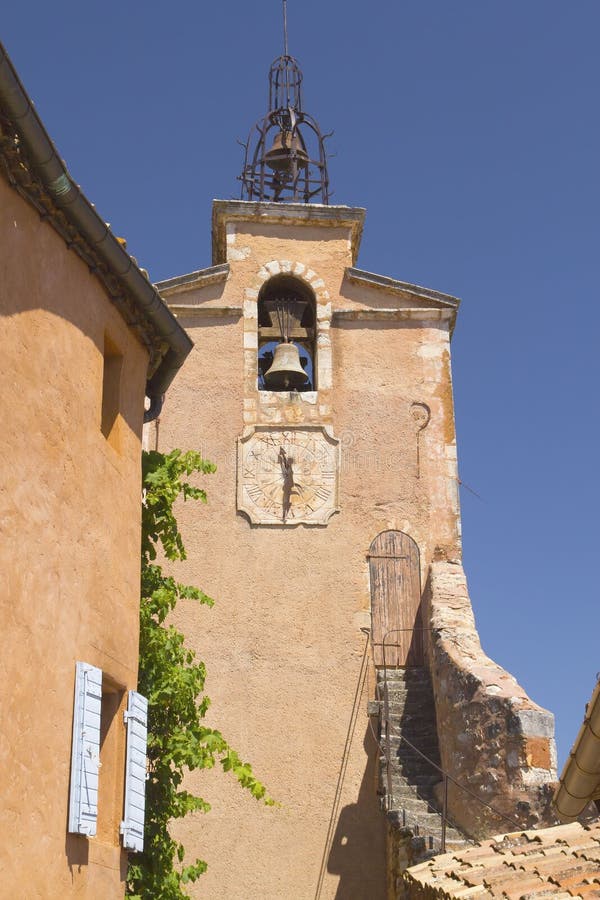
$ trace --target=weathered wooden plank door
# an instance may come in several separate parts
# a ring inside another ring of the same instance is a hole
[[[419,666],[424,664],[422,622],[420,609],[421,597],[419,552],[417,545],[411,537],[403,532],[390,530],[381,533],[374,539],[369,550],[372,626],[372,640],[375,666],[402,667]],[[385,642],[385,661],[384,656],[384,638]]]

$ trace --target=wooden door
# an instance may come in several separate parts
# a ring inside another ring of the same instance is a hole
[[[390,530],[380,533],[371,544],[369,554],[372,624],[372,640],[375,666],[400,667],[420,666],[424,664],[422,622],[420,609],[421,597],[419,551],[413,539],[403,532]]]

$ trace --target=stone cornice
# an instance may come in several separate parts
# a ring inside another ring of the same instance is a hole
[[[215,265],[226,261],[226,224],[233,221],[274,223],[286,225],[307,225],[325,227],[343,227],[350,231],[351,248],[353,262],[357,258],[366,211],[362,208],[316,204],[290,203],[278,203],[213,200],[213,261]]]
[[[364,320],[362,321],[375,320],[399,321],[404,320],[431,321],[454,321],[454,314],[452,310],[414,307],[404,307],[402,308],[350,308],[334,309],[332,313],[332,321]]]
[[[345,273],[347,278],[352,282],[396,294],[405,295],[409,294],[431,303],[431,301],[442,306],[457,310],[460,304],[460,299],[450,295],[416,285],[362,270],[348,267]]]
[[[200,304],[170,303],[167,301],[170,311],[178,317],[186,316],[196,318],[209,318],[213,317],[222,318],[238,318],[242,316],[244,307],[235,305],[221,306],[212,306],[205,304]]]
[[[178,295],[185,292],[203,288],[209,285],[226,281],[229,274],[230,268],[229,263],[224,263],[158,282],[154,285],[164,300],[172,295]],[[173,308],[172,304],[169,305]]]
[[[407,308],[389,307],[357,307],[334,310],[333,319],[380,320],[405,320],[409,319],[421,321],[432,320],[449,322],[450,336],[453,332],[460,300],[454,296],[349,266],[345,271],[345,276],[349,282],[365,288],[370,288],[389,296],[390,300],[395,297],[411,301],[416,305]]]

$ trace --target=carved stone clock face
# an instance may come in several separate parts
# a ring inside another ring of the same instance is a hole
[[[301,523],[326,525],[332,514],[337,511],[339,443],[324,427],[302,427],[274,428],[267,426],[258,426],[247,429],[238,442],[238,509],[246,513],[253,524],[292,525]]]

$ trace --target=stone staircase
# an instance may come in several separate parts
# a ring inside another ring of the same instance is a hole
[[[388,774],[387,758],[384,752],[380,758],[380,791],[390,827],[412,833],[413,853],[416,861],[440,852],[442,835],[441,803],[436,798],[435,787],[439,784],[438,795],[441,799],[442,775],[431,763],[440,766],[440,760],[435,715],[435,704],[428,670],[422,666],[404,669],[387,669],[388,706],[388,731],[390,742],[390,769]],[[385,708],[385,690],[386,672],[378,669],[377,684],[381,746],[386,747]],[[448,850],[465,845],[465,837],[447,822],[446,827],[446,846]],[[402,740],[401,736],[428,758],[429,762]]]

